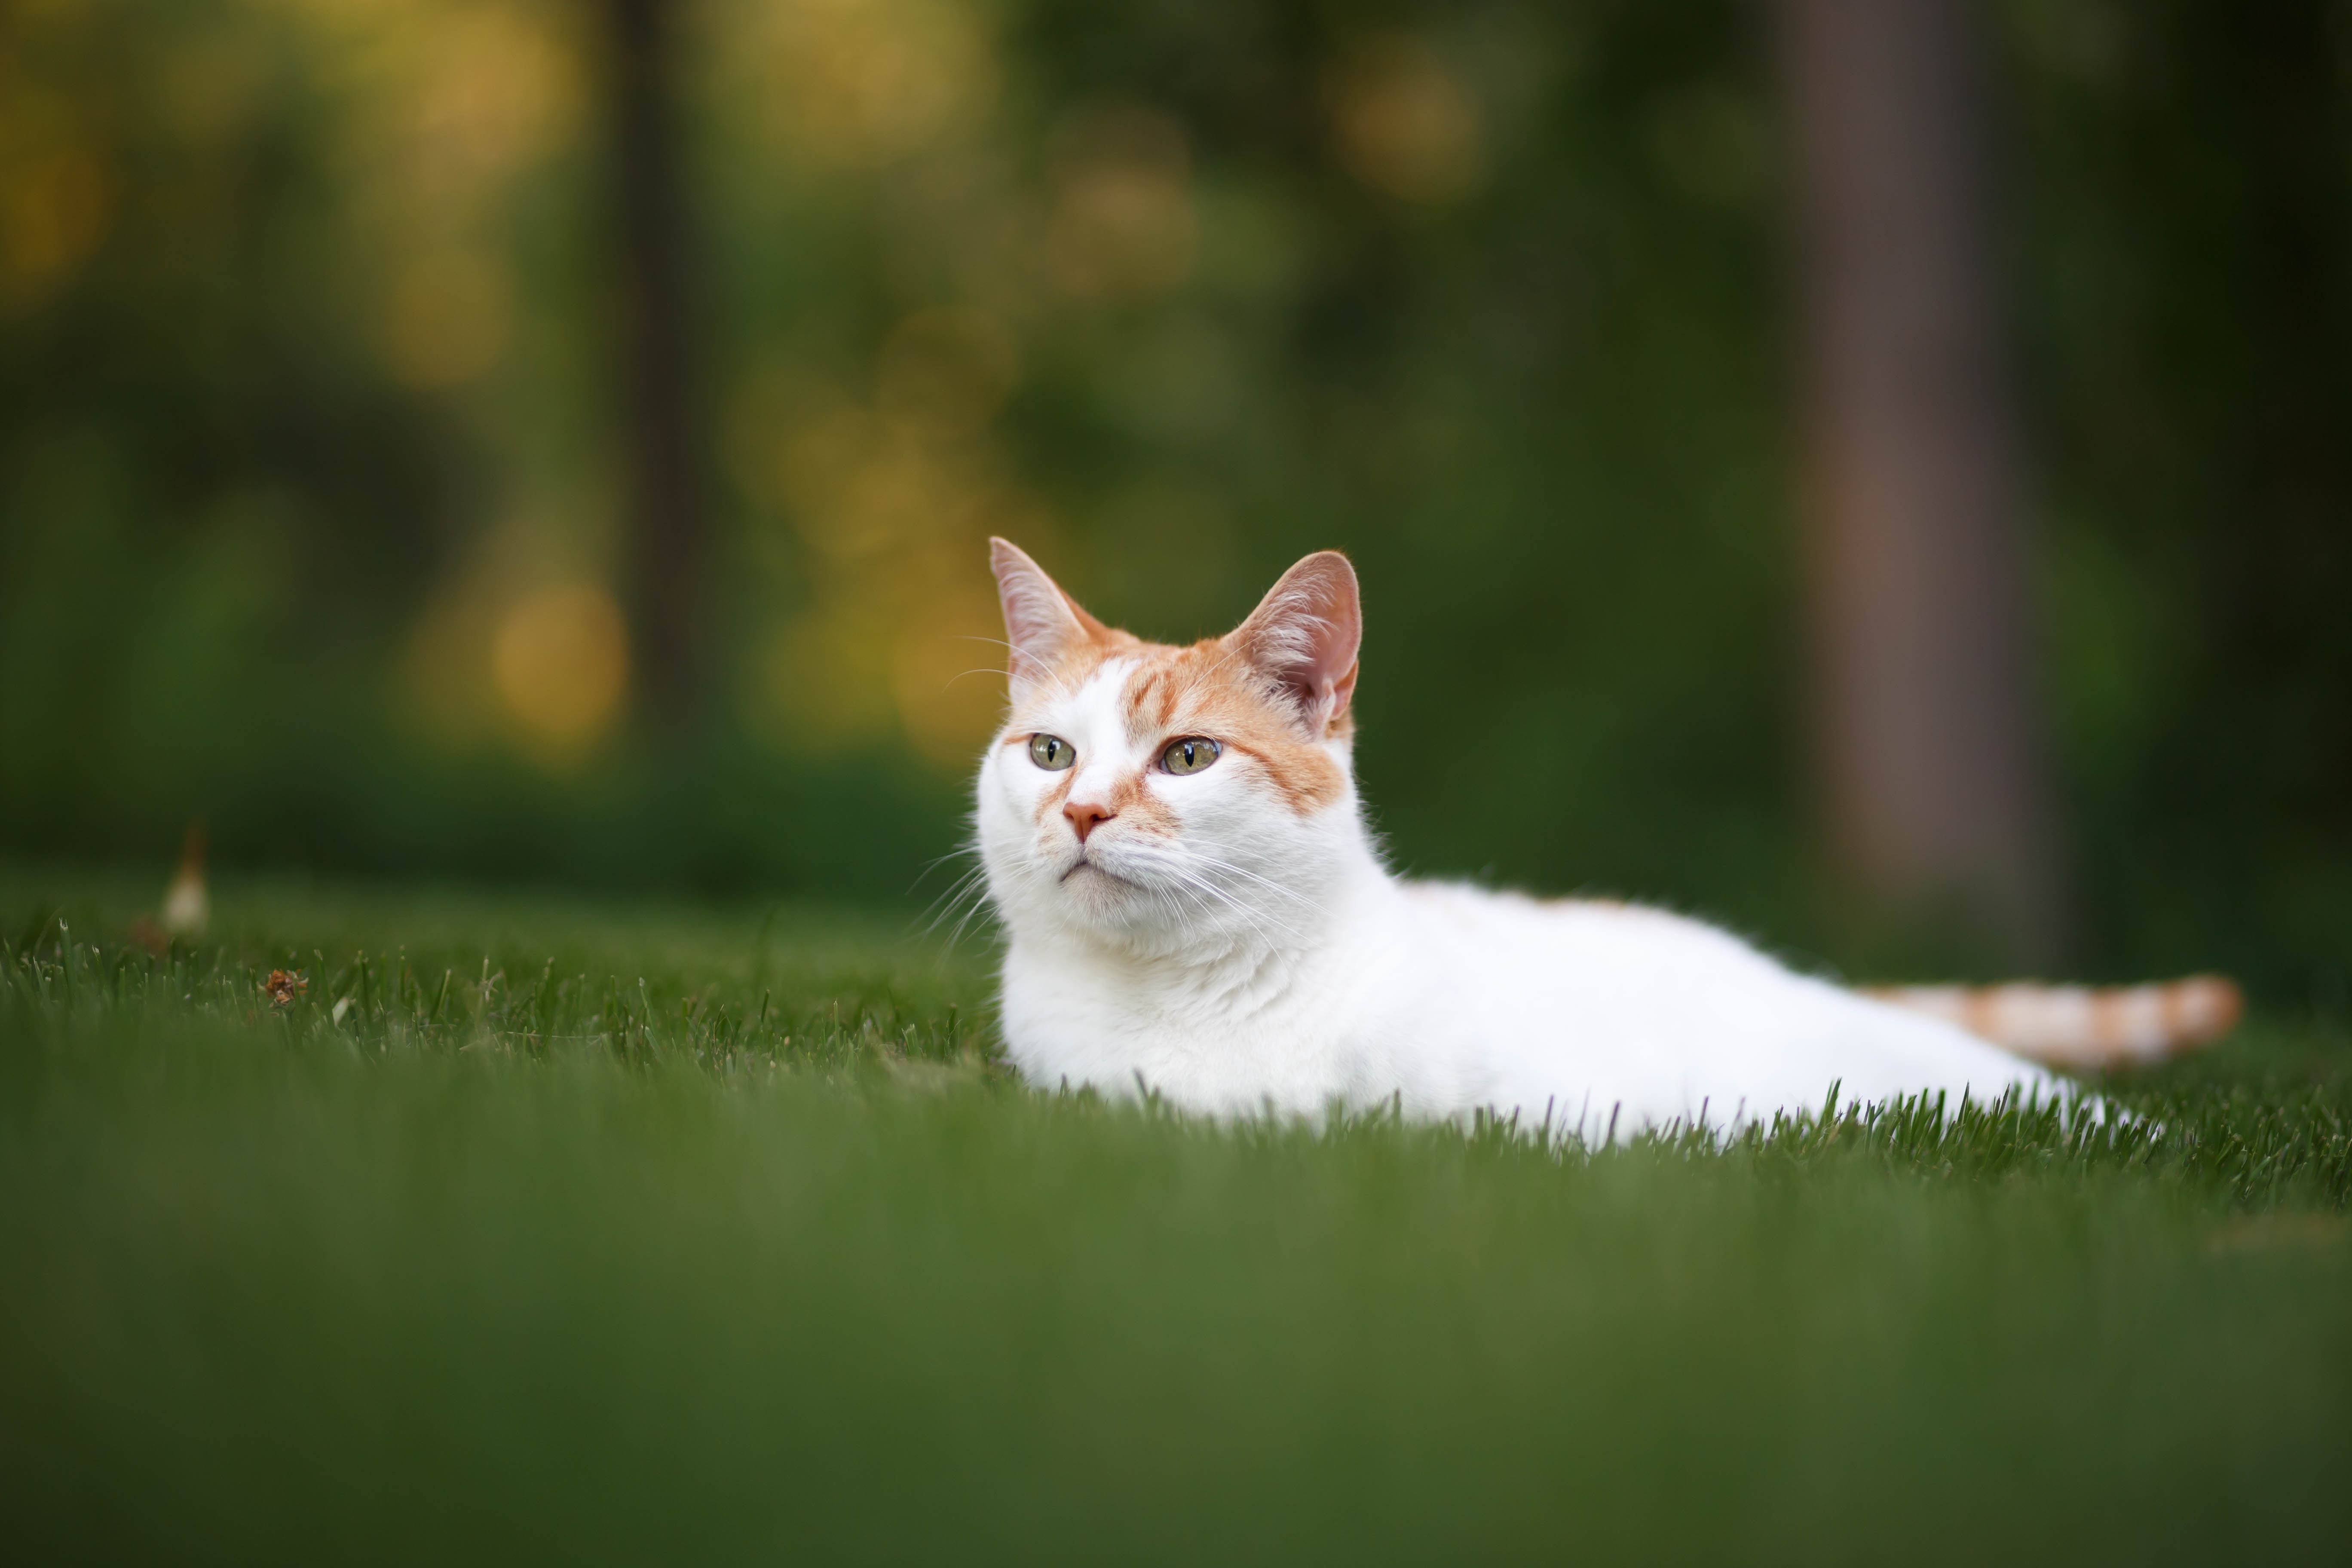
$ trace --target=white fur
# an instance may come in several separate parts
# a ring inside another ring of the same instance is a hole
[[[1001,1019],[1010,1057],[1030,1081],[1132,1096],[1148,1089],[1185,1109],[1223,1115],[1306,1114],[1399,1102],[1414,1118],[1462,1119],[1482,1110],[1592,1139],[1679,1121],[1723,1129],[1782,1111],[1819,1110],[1834,1083],[1846,1101],[1937,1090],[1988,1102],[2015,1086],[2049,1096],[2055,1079],[1948,1024],[1891,1007],[1792,972],[1722,931],[1655,910],[1534,900],[1457,885],[1404,882],[1384,869],[1360,818],[1346,742],[1325,743],[1351,783],[1341,801],[1304,817],[1285,804],[1252,760],[1233,752],[1199,773],[1175,777],[1150,767],[1166,736],[1130,741],[1119,693],[1130,663],[1113,659],[1076,689],[1043,696],[1042,718],[992,747],[977,779],[977,829],[992,899],[1008,934]],[[1060,735],[1076,748],[1073,800],[1097,798],[1123,771],[1168,804],[1181,825],[1173,840],[1150,837],[1123,816],[1100,824],[1085,845],[1060,812],[1036,813],[1058,776],[1036,767],[1022,742],[1034,730]]]

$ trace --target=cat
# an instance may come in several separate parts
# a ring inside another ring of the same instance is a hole
[[[1183,647],[1150,644],[1096,620],[1024,552],[1000,538],[991,544],[1009,647],[1009,713],[977,772],[975,827],[989,897],[1004,931],[1001,1023],[1008,1058],[1031,1084],[1143,1096],[1212,1117],[1306,1116],[1390,1107],[1412,1119],[1465,1121],[1485,1113],[1588,1142],[1675,1126],[1721,1131],[1842,1102],[1942,1093],[1948,1105],[2065,1093],[2063,1079],[1964,1024],[2057,1060],[2161,1051],[2225,1030],[2238,1008],[2227,982],[2202,980],[2120,993],[1922,991],[1868,996],[1793,971],[1722,930],[1660,910],[1597,900],[1551,900],[1391,875],[1362,818],[1350,758],[1362,610],[1353,566],[1336,551],[1307,555],[1232,634]]]

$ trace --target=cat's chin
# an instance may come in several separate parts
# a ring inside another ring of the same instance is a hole
[[[1058,876],[1054,889],[1065,917],[1102,935],[1130,938],[1146,929],[1155,929],[1164,917],[1164,900],[1150,888],[1090,858],[1073,863]]]
[[[1139,884],[1093,860],[1081,860],[1073,864],[1060,878],[1060,885],[1066,894],[1084,907],[1105,908],[1124,905],[1128,900],[1145,891]]]

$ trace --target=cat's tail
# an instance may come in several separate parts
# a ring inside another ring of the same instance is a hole
[[[2159,1059],[2200,1047],[2220,1039],[2236,1025],[2244,1010],[2240,989],[2228,978],[2207,975],[2126,987],[2103,988],[2023,984],[1986,986],[1908,986],[1869,989],[1865,994],[1894,1005],[1942,1018],[2017,1054],[2056,1068],[2093,1068]]]

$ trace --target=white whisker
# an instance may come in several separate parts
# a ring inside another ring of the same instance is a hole
[[[1166,851],[1139,847],[1129,853],[1146,868],[1226,907],[1271,947],[1282,947],[1284,937],[1295,945],[1300,939],[1300,933],[1286,922],[1275,921],[1276,930],[1270,930],[1265,921],[1276,920],[1268,911],[1257,910],[1214,882],[1189,869],[1179,856]]]
[[[1192,858],[1202,865],[1243,878],[1318,913],[1321,913],[1321,906],[1316,901],[1258,873],[1212,855],[1202,853],[1198,847],[1187,845],[1192,851]]]

